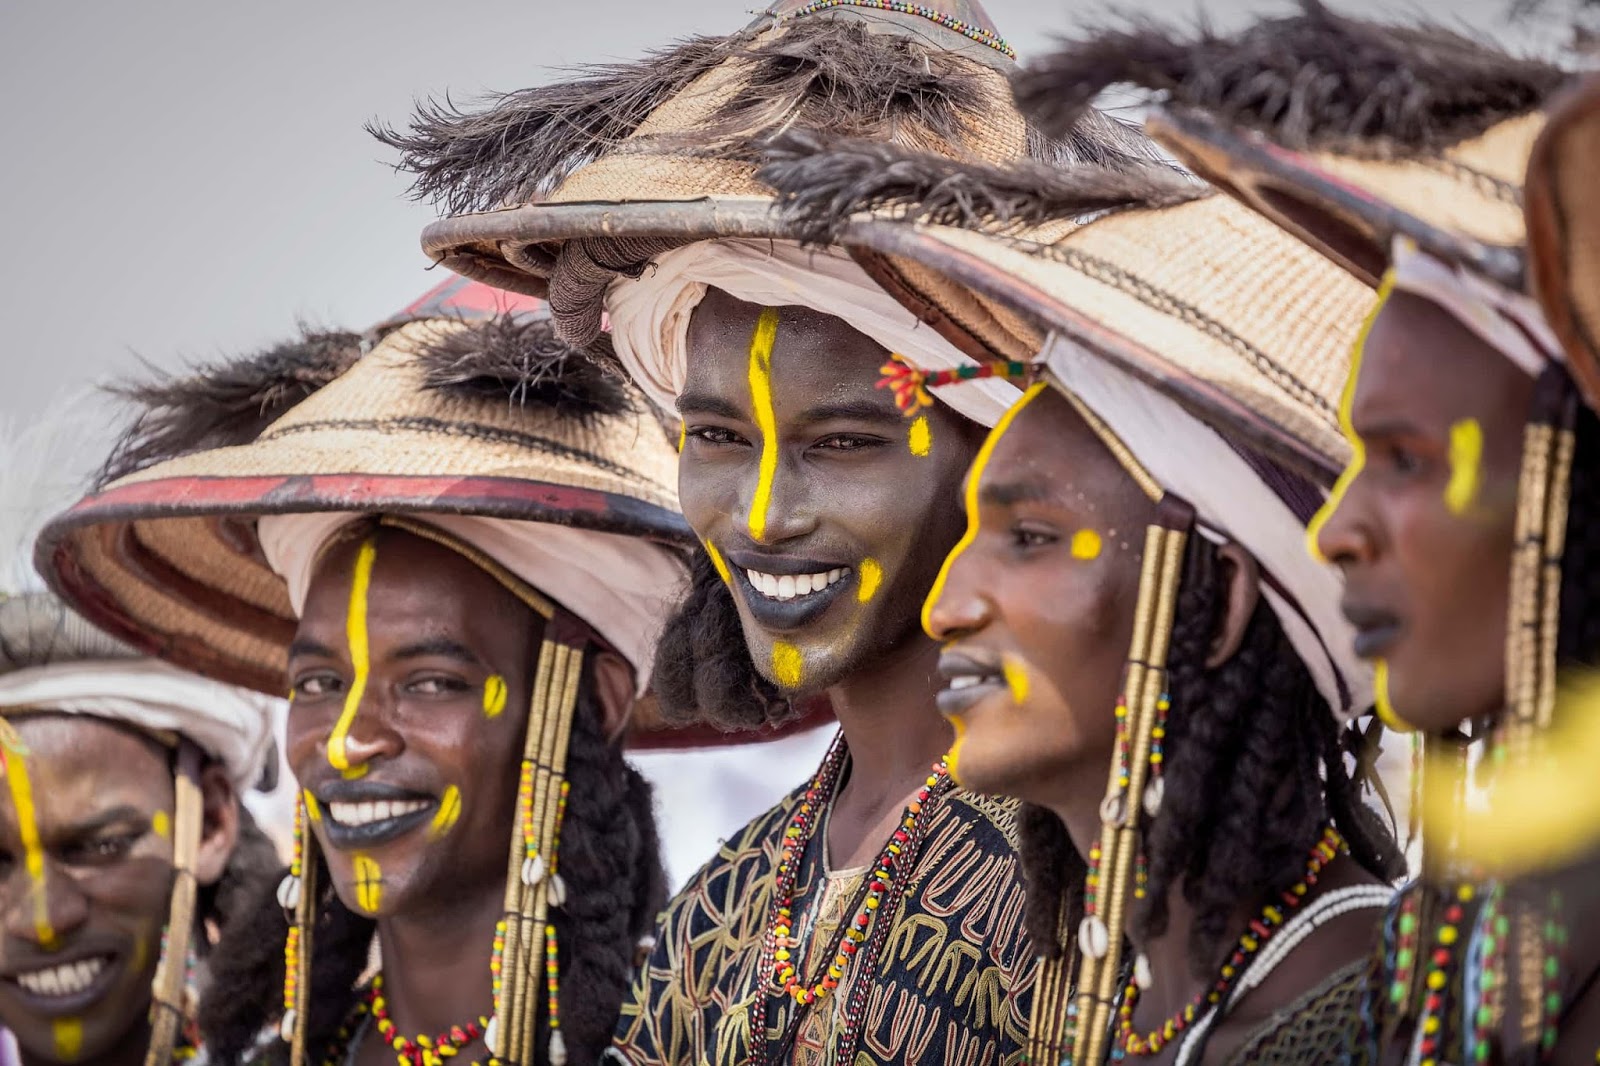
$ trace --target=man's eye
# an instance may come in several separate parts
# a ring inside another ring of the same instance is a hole
[[[292,690],[294,697],[298,699],[316,699],[336,694],[343,689],[343,680],[336,675],[329,673],[318,673],[304,676],[295,680]]]
[[[64,849],[62,855],[63,860],[70,865],[88,865],[105,864],[118,861],[129,855],[143,833],[124,833],[119,835],[100,837],[79,842]]]
[[[1020,548],[1033,548],[1040,547],[1055,543],[1059,539],[1053,532],[1033,527],[1017,526],[1011,530],[1013,546]]]
[[[1397,473],[1404,475],[1412,475],[1420,472],[1425,465],[1422,457],[1404,445],[1396,444],[1388,447],[1387,452],[1390,467]]]
[[[427,696],[453,696],[469,691],[472,687],[462,679],[445,676],[425,676],[408,682],[405,689],[412,694]]]
[[[881,438],[857,434],[837,434],[820,439],[815,446],[827,450],[844,451],[853,451],[877,446],[885,442]]]
[[[721,427],[707,426],[690,427],[686,432],[688,437],[716,445],[747,443],[742,437],[730,430]]]

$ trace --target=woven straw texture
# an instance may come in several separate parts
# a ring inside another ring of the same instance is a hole
[[[1534,148],[1527,181],[1528,254],[1535,289],[1547,316],[1567,351],[1569,367],[1591,406],[1600,411],[1600,194],[1600,75],[1595,75],[1552,106],[1550,123]]]
[[[1337,422],[1337,403],[1355,336],[1374,299],[1371,290],[1318,254],[1227,197],[1214,196],[1173,207],[1119,212],[1078,227],[1063,237],[1038,233],[999,237],[958,228],[869,221],[848,228],[845,241],[919,260],[953,284],[977,287],[993,300],[1008,302],[1174,395],[1198,414],[1325,476],[1341,470],[1349,452]],[[1036,345],[1013,357],[1032,359]]]
[[[641,396],[627,416],[596,416],[587,425],[535,408],[520,408],[504,398],[423,390],[417,347],[469,326],[455,319],[416,321],[395,331],[350,370],[290,410],[251,444],[180,456],[114,482],[53,521],[38,542],[37,562],[52,584],[96,623],[144,651],[221,680],[280,696],[294,621],[284,582],[267,567],[255,535],[255,519],[262,514],[326,511],[475,514],[553,522],[683,543],[689,535],[675,504],[676,454]]]
[[[1299,153],[1269,143],[1256,134],[1226,129],[1191,113],[1157,111],[1147,122],[1147,131],[1198,174],[1304,238],[1317,240],[1337,231],[1336,243],[1324,249],[1374,286],[1389,255],[1390,240],[1399,233],[1411,237],[1431,253],[1472,268],[1511,288],[1522,288],[1525,229],[1522,185],[1531,149],[1545,119],[1541,112],[1506,121],[1431,158],[1384,161],[1323,152]],[[1336,230],[1321,228],[1314,219],[1320,213],[1343,222]]]

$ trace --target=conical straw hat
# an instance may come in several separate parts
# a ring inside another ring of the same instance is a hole
[[[1057,142],[1031,129],[1012,104],[1007,79],[1012,53],[976,0],[959,0],[937,7],[882,0],[780,0],[739,33],[692,39],[633,64],[596,67],[571,80],[507,95],[479,114],[433,106],[418,113],[407,132],[375,131],[402,154],[401,168],[416,174],[416,189],[458,216],[431,225],[422,237],[426,254],[459,273],[507,289],[549,297],[562,336],[582,345],[599,332],[604,287],[617,276],[637,276],[655,256],[676,246],[714,237],[786,238],[792,234],[754,170],[764,141],[785,130],[813,129],[895,143],[960,159],[1002,162],[1028,157],[1112,162],[1142,155],[1143,139],[1094,114]]]
[[[1595,74],[1552,106],[1549,123],[1534,146],[1526,183],[1526,211],[1528,222],[1528,254],[1533,284],[1547,318],[1565,347],[1568,367],[1592,406],[1600,410],[1600,195],[1600,76]]]
[[[208,441],[201,449],[143,466],[153,447],[118,461],[137,468],[114,478],[49,524],[38,542],[35,561],[54,589],[97,625],[140,650],[217,679],[276,695],[283,690],[287,647],[297,626],[285,583],[267,564],[255,528],[264,515],[321,512],[470,515],[549,523],[635,538],[642,552],[688,543],[691,535],[675,505],[676,456],[664,430],[632,387],[555,341],[546,317],[429,317],[390,328],[366,355],[348,333],[342,353],[296,364],[273,352],[249,367],[232,366],[176,385],[212,402],[228,383],[246,382],[243,406],[302,384],[309,394],[245,443],[216,446],[227,435],[206,424],[205,404],[196,400],[188,439]],[[636,740],[662,725],[635,715]]]
[[[1147,130],[1195,172],[1312,244],[1375,287],[1386,269],[1394,236],[1404,235],[1437,258],[1467,267],[1517,292],[1524,286],[1522,182],[1529,151],[1542,123],[1540,108],[1570,77],[1556,65],[1518,57],[1435,24],[1397,25],[1351,19],[1308,0],[1297,15],[1260,22],[1231,38],[1203,30],[1189,37],[1145,24],[1070,44],[1016,80],[1023,109],[1047,127],[1065,121],[1111,83],[1130,82],[1155,91],[1166,101],[1147,121]]]
[[[909,298],[968,287],[1013,316],[1015,342],[1004,358],[1025,363],[1035,358],[1047,331],[1059,332],[1175,398],[1193,413],[1326,484],[1342,469],[1350,452],[1338,426],[1337,403],[1357,329],[1374,303],[1373,293],[1353,277],[1252,211],[1166,170],[1049,172],[1037,167],[994,169],[892,154],[876,148],[851,160],[851,149],[773,163],[762,173],[790,198],[790,213],[812,238],[840,243],[865,265],[880,259],[919,287]]]

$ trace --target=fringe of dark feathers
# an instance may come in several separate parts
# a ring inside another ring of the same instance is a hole
[[[789,129],[825,130],[830,136],[895,141],[928,148],[980,138],[984,132],[968,125],[983,114],[985,100],[978,68],[954,54],[908,36],[871,32],[859,22],[807,17],[757,44],[751,31],[715,38],[697,37],[633,63],[600,66],[569,80],[501,95],[475,111],[457,108],[449,99],[420,105],[405,131],[370,123],[369,132],[401,155],[396,168],[413,176],[412,195],[441,205],[451,214],[488,210],[532,200],[548,193],[570,174],[634,134],[652,111],[704,74],[730,59],[744,59],[743,88],[719,105],[704,128],[652,138],[651,146],[722,158],[757,159],[768,137]],[[1151,158],[1141,135],[1095,113],[1056,141],[1032,132],[1028,150],[1045,161],[1117,163]]]
[[[250,443],[288,410],[347,371],[373,342],[374,335],[302,329],[300,337],[252,356],[198,367],[187,373],[112,386],[111,391],[137,408],[133,421],[122,434],[96,478],[97,488],[161,461],[201,451]],[[581,352],[559,340],[548,317],[520,314],[475,321],[465,330],[454,330],[412,353],[424,369],[424,387],[469,398],[497,399],[522,407],[549,408],[562,417],[584,420],[630,411],[633,402],[618,372],[607,338]]]
[[[302,326],[299,337],[247,358],[198,366],[184,376],[160,375],[148,381],[119,383],[108,390],[137,409],[133,423],[122,433],[96,477],[97,487],[166,459],[203,450],[240,445],[252,441],[285,411],[347,371],[362,354],[364,342],[360,334],[338,331],[315,331]]]
[[[1481,134],[1497,123],[1537,108],[1570,77],[1559,66],[1517,56],[1436,23],[1385,24],[1340,16],[1314,0],[1301,0],[1299,14],[1260,22],[1233,36],[1220,35],[1204,24],[1190,32],[1142,18],[1070,41],[1013,77],[1014,96],[1024,113],[1047,130],[1068,130],[1105,88],[1123,83],[1164,94],[1169,104],[1206,111],[1229,123],[1253,129],[1292,149],[1325,149],[1385,158],[1433,153]]]
[[[757,176],[776,190],[790,217],[800,225],[803,241],[832,244],[853,215],[866,211],[895,210],[908,220],[1003,232],[1119,208],[1171,206],[1207,196],[1208,189],[1171,168],[1154,163],[1139,167],[1080,166],[1060,168],[1029,160],[1006,166],[961,162],[884,143],[856,140],[828,144],[813,133],[796,131],[774,141]]]

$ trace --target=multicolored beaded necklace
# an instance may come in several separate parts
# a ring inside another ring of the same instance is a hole
[[[1208,1010],[1223,1002],[1247,968],[1247,963],[1283,925],[1287,917],[1299,907],[1327,864],[1346,847],[1338,830],[1329,825],[1312,849],[1302,879],[1281,895],[1282,905],[1268,904],[1242,935],[1212,986],[1155,1029],[1146,1034],[1137,1033],[1133,1027],[1132,1017],[1141,991],[1136,978],[1127,983],[1118,1009],[1117,1060],[1127,1055],[1145,1056],[1157,1054]]]
[[[904,2],[900,0],[813,0],[786,17],[793,18],[836,7],[855,7],[882,10],[925,18],[992,49],[1011,59],[1016,59],[1016,51],[1006,41],[988,29],[970,24],[924,5]]]
[[[424,1035],[409,1037],[400,1034],[389,1013],[383,991],[382,974],[374,976],[364,995],[339,1030],[324,1060],[324,1066],[341,1066],[362,1018],[370,1015],[380,1039],[395,1052],[398,1066],[444,1066],[470,1044],[483,1038],[489,1024],[488,1016],[480,1016],[477,1020],[431,1037]],[[472,1066],[500,1066],[500,1060],[492,1056],[475,1062]]]
[[[899,825],[874,862],[852,921],[842,926],[824,957],[832,960],[809,979],[802,979],[798,954],[802,943],[795,935],[795,892],[800,869],[808,846],[840,780],[848,754],[841,734],[835,741],[792,814],[783,836],[782,855],[774,876],[774,892],[759,970],[769,994],[758,996],[752,1010],[750,1031],[754,1040],[766,1032],[766,1004],[768,995],[783,995],[802,1008],[827,998],[839,985],[861,947],[870,935],[884,898],[902,885],[912,868],[929,802],[950,786],[945,760],[940,758],[905,811]],[[845,1040],[854,1031],[853,1019],[845,1019]]]

